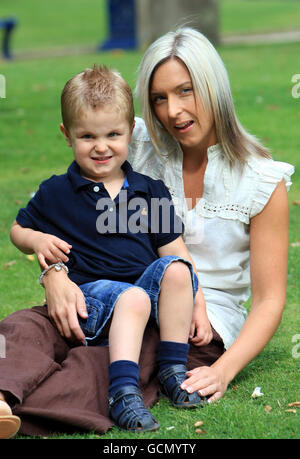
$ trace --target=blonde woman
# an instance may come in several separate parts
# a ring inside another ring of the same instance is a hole
[[[138,120],[132,141],[132,152],[129,158],[134,169],[164,181],[185,221],[185,242],[196,265],[206,302],[207,313],[212,326],[223,342],[225,352],[219,354],[212,364],[199,366],[190,371],[181,387],[191,393],[197,391],[211,402],[221,398],[231,380],[264,348],[274,334],[280,322],[285,303],[288,247],[288,204],[287,193],[294,168],[289,164],[273,161],[267,148],[245,130],[236,117],[227,72],[217,51],[202,34],[191,28],[181,28],[158,39],[147,50],[140,65],[136,91],[142,106],[143,120]],[[201,321],[194,317],[195,334],[191,341],[197,348],[191,349],[194,359],[204,360],[210,349],[201,342]],[[250,284],[252,288],[252,300],[249,316],[242,304],[249,298]]]

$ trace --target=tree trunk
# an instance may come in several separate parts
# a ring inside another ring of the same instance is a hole
[[[138,43],[140,48],[144,49],[157,38],[167,32],[174,29],[179,26],[184,25],[193,27],[201,32],[215,45],[219,43],[219,27],[218,0],[137,0],[137,29]]]

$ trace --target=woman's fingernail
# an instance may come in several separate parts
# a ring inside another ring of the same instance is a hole
[[[185,386],[187,385],[183,383],[181,386],[182,389],[185,390],[187,386]]]

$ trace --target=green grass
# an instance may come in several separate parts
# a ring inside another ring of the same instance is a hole
[[[17,54],[26,50],[84,45],[96,46],[108,35],[107,18],[107,0],[63,0],[53,0],[49,2],[38,0],[1,0],[0,7],[0,17],[15,17],[18,21],[18,25],[15,30],[12,37],[13,48]],[[296,0],[220,0],[220,20],[221,34],[225,36],[233,34],[256,33],[299,29],[300,19],[300,3]]]
[[[139,52],[124,53],[108,53],[66,57],[62,58],[5,62],[0,61],[0,73],[5,76],[7,84],[7,98],[0,100],[0,293],[0,319],[17,309],[39,304],[43,301],[44,293],[36,280],[39,274],[37,263],[30,261],[13,247],[9,240],[9,230],[19,208],[27,203],[31,192],[35,191],[40,181],[52,174],[64,172],[72,158],[71,151],[66,145],[58,128],[60,122],[59,99],[61,90],[66,80],[86,67],[98,63],[105,63],[118,69],[134,88],[135,72],[141,57]],[[300,411],[293,413],[286,412],[289,403],[300,399],[299,382],[299,359],[293,358],[292,351],[296,343],[292,343],[292,337],[300,332],[299,304],[300,300],[299,271],[300,247],[290,246],[287,303],[281,326],[264,351],[237,376],[220,402],[206,408],[185,412],[171,407],[165,400],[161,400],[151,409],[161,424],[160,431],[153,433],[143,434],[137,438],[195,439],[199,438],[300,438]],[[290,162],[296,166],[296,173],[293,177],[293,185],[289,194],[290,210],[290,243],[300,241],[300,206],[294,203],[300,201],[300,180],[298,172],[300,165],[300,141],[299,134],[300,112],[300,99],[293,99],[291,93],[292,86],[291,79],[292,75],[299,72],[299,44],[283,44],[277,45],[224,47],[219,50],[229,72],[237,113],[243,124],[270,148],[275,159]],[[50,28],[51,14],[48,25],[34,23],[32,37],[28,31],[20,39],[18,46],[56,46],[67,43],[68,29],[77,45],[86,39],[77,38],[78,21],[72,24],[65,20],[66,36],[57,36],[53,42],[43,41],[41,30],[38,35],[37,28]],[[136,438],[134,434],[120,432],[115,427],[99,438],[107,439],[120,438]],[[10,1],[11,5],[17,5],[20,12],[32,8],[33,0],[27,0],[25,9],[25,2]],[[261,386],[264,396],[253,401],[251,394],[255,386]],[[204,435],[195,434],[194,421],[203,420]],[[2,0],[0,10],[0,16],[9,11],[9,2]],[[85,435],[59,436],[59,438],[96,438],[93,433]],[[68,1],[59,3],[53,0],[50,5],[57,5],[57,11],[63,11]],[[98,38],[91,34],[87,41],[97,43]],[[76,10],[77,2],[72,2],[73,20]],[[275,24],[274,15],[269,14],[269,22]],[[265,411],[266,404],[273,408],[270,412]],[[35,2],[41,9],[45,2]],[[90,13],[88,7],[86,12],[80,10],[81,15]],[[283,3],[265,1],[260,4]],[[289,7],[297,2],[285,2]],[[241,1],[242,4],[258,3]],[[85,4],[91,4],[92,0],[88,0]]]
[[[243,34],[265,33],[277,31],[299,30],[300,18],[300,3],[296,0],[220,0],[220,22],[222,35]]]
[[[93,45],[97,46],[101,40],[105,38],[107,33],[106,8],[106,0],[66,0],[62,1],[58,0],[51,0],[51,2],[38,0],[1,0],[0,7],[0,17],[13,17],[17,19],[18,24],[13,34],[13,47],[17,52],[30,49],[42,49],[46,47],[52,48],[56,47],[84,45]]]

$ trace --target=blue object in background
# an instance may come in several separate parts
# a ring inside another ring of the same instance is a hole
[[[109,30],[110,35],[107,41],[99,45],[99,50],[125,49],[128,50],[137,48],[136,23],[136,0],[108,0]]]
[[[10,51],[10,39],[12,31],[18,22],[15,19],[11,18],[6,18],[4,19],[0,19],[0,28],[4,29],[4,34],[2,44],[2,48],[3,56],[7,59],[11,59],[12,55]]]

